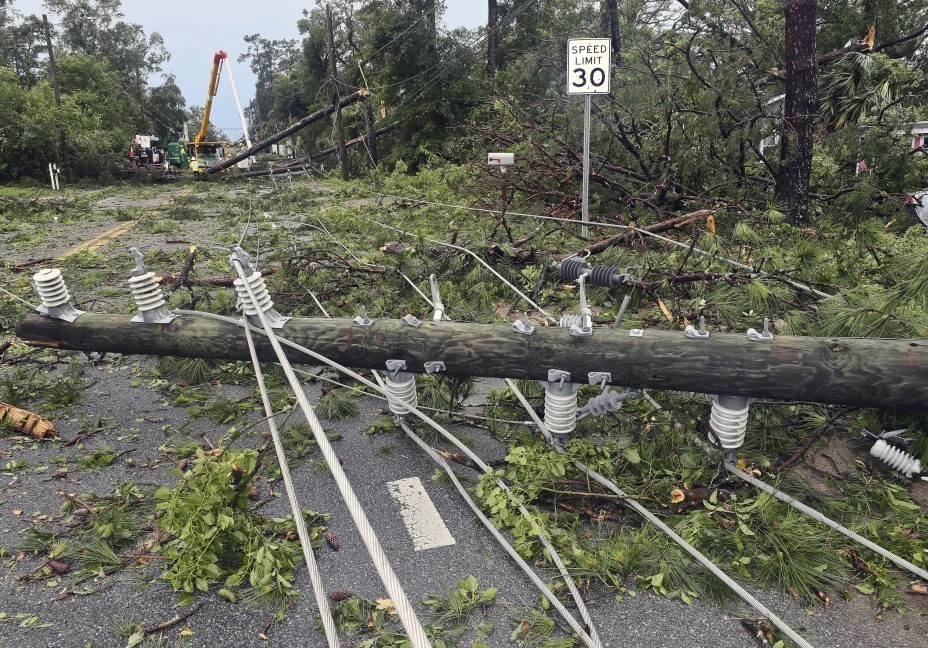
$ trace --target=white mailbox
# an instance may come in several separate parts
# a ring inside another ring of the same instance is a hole
[[[492,152],[488,153],[487,164],[493,166],[509,166],[514,164],[514,153],[496,152]]]

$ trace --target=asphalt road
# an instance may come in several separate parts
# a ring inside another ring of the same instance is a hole
[[[191,425],[184,409],[166,404],[158,391],[133,384],[141,367],[151,359],[107,356],[102,362],[84,365],[85,392],[77,405],[56,413],[55,420],[64,440],[76,434],[84,418],[100,416],[112,419],[115,425],[87,442],[88,448],[20,442],[0,436],[0,466],[11,460],[28,462],[27,468],[0,472],[0,547],[8,550],[0,561],[0,611],[8,616],[33,613],[45,627],[26,629],[0,619],[0,647],[123,647],[127,641],[114,632],[114,626],[130,619],[150,625],[178,615],[177,595],[163,582],[149,583],[154,567],[146,574],[131,572],[85,584],[83,592],[59,598],[66,581],[54,588],[20,583],[20,577],[42,564],[34,558],[14,561],[23,530],[34,517],[58,513],[63,501],[58,491],[104,493],[125,479],[148,485],[174,484],[178,477],[168,474],[173,465],[158,448],[166,441],[163,426],[183,427],[191,440],[201,433],[214,440],[227,429],[198,419]],[[410,599],[416,603],[429,594],[444,594],[457,580],[473,574],[482,587],[498,587],[497,601],[484,616],[497,628],[489,640],[490,646],[508,646],[511,632],[524,609],[538,606],[539,595],[473,516],[451,485],[431,480],[435,468],[426,456],[400,433],[367,437],[363,431],[382,415],[381,402],[363,399],[360,416],[343,422],[325,422],[327,428],[342,432],[335,449]],[[611,594],[594,590],[587,593],[594,621],[605,646],[705,648],[758,646],[741,627],[738,619],[755,616],[736,603],[726,610],[699,602],[689,606],[645,592],[617,602]],[[816,646],[922,648],[928,645],[928,607],[920,600],[912,600],[914,609],[903,615],[892,613],[878,623],[876,601],[859,595],[846,602],[833,595],[831,607],[807,609],[784,593],[758,591],[750,584],[752,592]],[[165,646],[324,646],[324,639],[314,631],[315,608],[304,568],[295,580],[302,597],[282,622],[269,631],[267,641],[260,639],[272,611],[222,601],[213,591],[200,596],[205,605],[186,622],[193,635],[183,643],[180,625],[165,632]],[[341,541],[338,553],[325,546],[316,553],[327,591],[347,590],[371,599],[386,596],[328,472],[319,472],[315,454],[292,471],[302,507],[331,514],[330,527]],[[417,552],[387,483],[413,477],[420,479],[456,543]],[[171,247],[167,239],[196,239],[214,231],[214,223],[201,220],[181,224],[192,229],[161,235],[136,231],[102,243],[99,254],[121,256],[125,243]],[[108,216],[56,230],[48,252],[57,255],[119,223]],[[117,464],[99,472],[76,469],[77,459],[90,448],[105,443],[116,451],[135,449]],[[506,453],[503,446],[481,431],[471,428],[462,430],[485,460],[499,459]],[[36,249],[19,248],[6,253],[3,264],[39,256]],[[72,466],[67,481],[49,477],[58,458]],[[246,395],[252,385],[211,387],[227,396]],[[268,504],[269,514],[288,513],[285,497]],[[311,402],[318,396],[317,387],[309,387]],[[607,526],[593,532],[610,533]]]

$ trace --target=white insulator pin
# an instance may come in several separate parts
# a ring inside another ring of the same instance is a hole
[[[399,376],[405,376],[405,379],[396,380],[398,378],[388,373],[387,376],[386,386],[389,396],[388,401],[389,409],[394,415],[403,416],[410,413],[411,409],[418,407],[417,393],[415,379],[414,375],[403,372]]]
[[[140,312],[145,313],[149,311],[155,310],[165,305],[165,301],[160,286],[156,283],[154,272],[149,272],[138,276],[131,276],[128,280],[133,298]]]
[[[41,300],[44,307],[50,309],[62,306],[70,301],[71,297],[68,291],[61,273],[60,269],[43,269],[33,275],[33,282],[37,293]]]
[[[255,296],[255,301],[253,302],[244,283],[241,278],[236,278],[233,283],[237,294],[246,315],[250,317],[257,316],[258,312],[267,313],[274,305],[271,299],[265,283],[260,272],[256,271],[247,277],[248,284]]]
[[[576,428],[577,416],[577,394],[575,390],[566,394],[557,394],[551,389],[545,389],[545,410],[544,423],[549,432],[555,436],[562,436],[570,434]]]
[[[741,447],[744,442],[751,400],[743,397],[729,396],[713,396],[709,425],[712,433],[723,450],[728,451],[735,450]]]
[[[920,460],[900,449],[889,444],[883,439],[878,439],[870,450],[870,454],[906,477],[911,478],[915,473],[920,473],[922,468]]]

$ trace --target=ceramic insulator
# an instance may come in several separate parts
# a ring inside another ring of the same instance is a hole
[[[59,269],[44,269],[36,273],[32,277],[35,289],[42,302],[42,306],[48,309],[59,307],[69,303],[71,298]]]
[[[921,472],[921,461],[912,456],[904,451],[889,444],[884,439],[878,439],[870,450],[870,454],[895,470],[909,478],[913,477],[913,474]]]
[[[750,407],[750,401],[744,397],[721,396],[713,396],[713,400],[710,418],[710,429],[724,451],[739,449],[743,445]]]
[[[247,277],[248,286],[250,286],[255,295],[256,303],[252,302],[247,289],[241,278],[235,279],[233,283],[240,302],[244,310],[245,316],[256,316],[258,312],[266,313],[273,308],[273,302],[270,298],[266,285],[260,272],[256,271]]]
[[[401,416],[405,415],[410,412],[410,408],[414,408],[418,405],[415,376],[404,372],[395,377],[389,373],[387,374],[386,389],[390,396],[388,400],[389,408],[394,415]],[[405,375],[405,379],[401,378]],[[400,377],[399,381],[396,377]]]
[[[585,410],[591,415],[602,415],[620,410],[624,400],[628,397],[621,393],[614,391],[609,391],[592,398],[586,403]]]
[[[577,417],[577,395],[575,390],[567,394],[557,394],[551,389],[545,389],[545,410],[544,423],[550,433],[555,436],[569,435],[576,427]]]
[[[128,280],[133,298],[140,312],[143,313],[157,309],[165,305],[165,301],[161,289],[155,280],[155,274],[152,272],[148,272],[138,276],[130,276]]]

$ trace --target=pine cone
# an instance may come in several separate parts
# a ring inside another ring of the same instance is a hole
[[[332,550],[336,552],[340,550],[340,542],[338,538],[334,532],[328,530],[324,532],[325,540]]]
[[[332,601],[337,602],[341,602],[353,597],[354,596],[352,592],[345,590],[337,590],[330,592],[329,597]]]

